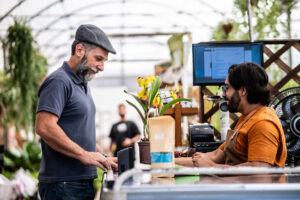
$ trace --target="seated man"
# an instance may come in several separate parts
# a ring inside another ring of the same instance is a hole
[[[229,111],[233,113],[238,112],[242,114],[238,122],[233,130],[228,130],[226,140],[217,150],[207,153],[196,152],[192,157],[184,158],[178,158],[175,160],[176,164],[187,166],[204,167],[219,167],[242,166],[268,167],[273,166],[285,167],[287,152],[284,133],[280,122],[274,110],[267,106],[270,100],[270,92],[268,88],[268,77],[263,68],[253,63],[233,64],[229,69],[223,90],[223,96],[228,102]]]

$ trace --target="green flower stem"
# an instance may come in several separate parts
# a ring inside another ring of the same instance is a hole
[[[147,113],[147,105],[143,102],[135,95],[130,93],[125,90],[124,91],[125,93],[131,95],[142,107],[145,113]]]
[[[131,102],[127,100],[126,101],[127,103],[136,109],[136,110],[140,116],[145,126],[146,122],[147,123],[146,119],[141,112],[137,107],[136,105],[135,105]]]

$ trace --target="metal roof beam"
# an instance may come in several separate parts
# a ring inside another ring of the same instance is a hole
[[[8,16],[12,11],[18,7],[27,0],[22,0],[20,1],[14,6],[5,14],[0,18],[0,22]]]
[[[49,4],[45,7],[39,11],[35,14],[31,16],[28,20],[28,22],[29,22],[35,18],[39,16],[45,11],[49,9],[58,3],[62,3],[64,0],[58,0],[54,2],[50,4]]]

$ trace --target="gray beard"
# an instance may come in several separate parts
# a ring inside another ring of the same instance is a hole
[[[85,82],[91,81],[94,77],[94,74],[91,74],[89,71],[89,67],[85,66],[85,65],[80,63],[80,64],[77,65],[77,74],[81,80],[83,80]]]
[[[90,67],[86,66],[86,62],[87,60],[85,55],[77,66],[77,74],[81,80],[85,81],[83,82],[88,82],[92,80],[94,78],[94,74],[92,74],[89,72],[89,68]]]

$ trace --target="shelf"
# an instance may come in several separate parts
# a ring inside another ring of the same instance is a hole
[[[181,108],[181,114],[184,115],[191,115],[198,114],[198,108],[194,107],[190,108]],[[173,115],[174,113],[175,108],[174,110],[174,108],[170,108],[166,110],[164,114],[167,115]]]

